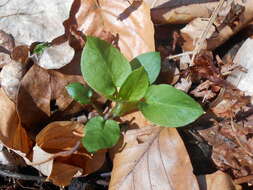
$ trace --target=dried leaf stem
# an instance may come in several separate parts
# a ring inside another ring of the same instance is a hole
[[[201,50],[203,48],[204,42],[206,39],[209,31],[211,27],[214,23],[217,17],[220,10],[221,10],[223,3],[224,5],[225,0],[220,0],[217,6],[213,12],[205,29],[202,33],[200,38],[197,40],[195,48],[194,48],[192,57],[191,61],[191,65],[193,65],[194,57],[195,59],[196,54],[198,54]]]
[[[70,156],[72,154],[78,149],[81,143],[79,140],[74,147],[69,150],[65,151],[59,152],[53,155],[47,159],[42,161],[32,163],[31,166],[34,166],[43,164],[48,162],[56,158],[57,157],[61,156],[62,157]],[[84,155],[90,158],[91,156],[88,154],[86,154]]]

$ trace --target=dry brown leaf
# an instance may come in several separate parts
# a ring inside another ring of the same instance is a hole
[[[15,105],[6,95],[2,89],[0,89],[0,105],[1,109],[0,130],[0,139],[3,144],[12,149],[18,150],[19,151],[25,154],[29,153],[31,149],[31,141],[27,135],[26,131],[23,129],[20,122],[17,114]]]
[[[230,12],[228,12],[224,15],[222,15],[224,10],[221,10],[220,13],[221,14],[216,20],[216,29],[213,25],[205,41],[204,48],[210,50],[214,49],[223,43],[243,28],[253,20],[253,5],[252,0],[244,1],[236,0],[233,10],[231,4],[227,5],[230,9]],[[183,48],[185,51],[193,50],[195,46],[197,41],[201,36],[201,34],[206,27],[208,22],[209,21],[205,19],[197,18],[187,25],[181,30],[182,35],[185,41]],[[234,3],[231,1],[227,3]],[[227,7],[223,8],[227,10]]]
[[[87,153],[82,147],[78,147],[80,148],[75,152],[73,154],[60,157],[55,157],[48,162],[35,166],[38,169],[57,185],[64,186],[68,185],[73,177],[76,173],[83,174],[88,174],[97,170],[103,165],[105,157],[105,151],[100,151],[92,156]],[[33,162],[46,160],[60,152],[65,151],[71,150],[81,138],[80,134],[83,134],[83,129],[84,125],[78,122],[68,121],[59,121],[48,124],[37,136],[36,139],[37,148],[34,148],[33,157]]]
[[[200,185],[200,189],[203,190],[241,190],[241,188],[239,185],[235,185],[233,182],[232,178],[228,175],[220,171],[217,171],[217,172],[203,176],[198,176],[198,180]]]
[[[164,189],[183,190],[188,189],[195,190],[199,189],[197,181],[193,173],[191,163],[185,148],[183,142],[175,129],[171,128],[149,127],[144,127],[144,128],[133,130],[129,130],[124,136],[124,142],[121,148],[115,155],[111,180],[109,188],[112,190],[125,189],[129,190],[134,189],[155,189],[159,190]]]
[[[50,109],[50,103],[55,102],[59,112],[64,111],[70,105],[73,100],[67,93],[65,87],[68,83],[73,82],[83,82],[82,76],[78,75],[68,74],[64,74],[58,70],[46,70],[34,64],[29,70],[24,77],[21,82],[18,94],[17,101],[17,110],[19,114],[21,120],[23,124],[26,129],[31,129],[37,131],[41,127],[48,123],[50,118],[55,111]],[[80,112],[80,105],[79,110]]]
[[[168,0],[143,0],[146,2],[152,7],[151,12],[152,20],[157,24],[185,24],[189,22],[195,18],[201,17],[202,18],[210,17],[211,12],[214,10],[217,5],[217,1],[215,0],[183,0],[178,1]]]
[[[58,69],[66,65],[71,62],[72,58],[73,58],[75,53],[73,48],[69,46],[68,41],[59,45],[54,45],[50,47],[45,49],[42,55],[40,56],[39,57],[38,65],[46,69]]]
[[[101,0],[97,1],[89,0],[81,0],[83,1],[75,0],[72,6],[72,9],[70,13],[70,17],[65,23],[68,32],[76,28],[76,30],[81,31],[86,35],[90,35],[102,38],[107,40],[112,39],[112,34],[117,40],[117,45],[123,54],[130,60],[142,53],[153,51],[155,50],[154,41],[154,33],[153,24],[150,17],[150,11],[148,7],[145,3],[139,2],[130,5],[128,1],[122,0]]]
[[[61,23],[68,17],[71,4],[74,0],[44,0],[43,2],[39,0],[23,0],[21,1],[2,1],[1,6],[1,11],[0,15],[1,21],[0,29],[4,30],[8,33],[11,33],[14,37],[17,43],[26,44],[30,45],[32,43],[36,41],[40,41],[41,42],[46,41],[50,41],[60,35],[64,34],[64,28]]]

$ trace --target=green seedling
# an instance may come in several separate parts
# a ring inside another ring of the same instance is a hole
[[[118,123],[114,119],[134,110],[140,110],[146,119],[157,125],[165,127],[181,127],[193,122],[204,113],[200,105],[189,96],[183,92],[169,85],[165,84],[155,85],[154,83],[160,72],[161,64],[160,54],[157,52],[151,52],[140,55],[135,58],[130,62],[123,56],[119,50],[108,43],[95,37],[87,37],[87,41],[82,53],[81,64],[81,69],[84,80],[87,82],[88,86],[84,86],[79,83],[75,83],[69,84],[66,88],[71,97],[80,103],[94,105],[91,99],[92,96],[91,89],[115,103],[115,105],[111,112],[103,115],[100,110],[101,115],[93,118],[88,121],[84,130],[85,136],[82,140],[83,146],[90,152],[95,152],[98,150],[112,147],[116,144],[120,136],[120,128]]]

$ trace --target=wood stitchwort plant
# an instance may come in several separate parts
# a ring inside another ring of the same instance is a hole
[[[139,109],[146,119],[157,125],[165,127],[179,127],[187,125],[195,120],[204,113],[200,105],[189,96],[183,92],[169,85],[165,84],[155,85],[154,83],[160,72],[161,66],[161,60],[159,52],[150,52],[139,55],[130,62],[123,56],[119,50],[107,42],[95,37],[87,37],[87,41],[82,53],[81,64],[81,71],[84,79],[89,86],[85,86],[80,83],[70,83],[66,88],[70,96],[75,100],[82,104],[90,104],[96,107],[92,101],[93,91],[116,103],[112,109],[109,117],[101,115],[91,118],[86,124],[84,131],[85,136],[82,139],[83,146],[90,152],[95,152],[101,149],[113,147],[118,142],[120,135],[120,124],[114,118],[119,117],[131,111]]]

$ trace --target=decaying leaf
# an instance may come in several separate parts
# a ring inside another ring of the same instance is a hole
[[[70,150],[81,140],[81,136],[83,133],[83,129],[84,125],[78,122],[68,121],[60,121],[51,123],[44,128],[36,137],[36,142],[37,146],[33,150],[33,162],[38,162],[49,159],[47,160],[49,161],[44,163],[34,166],[41,171],[45,175],[56,184],[61,186],[65,186],[69,184],[71,180],[75,175],[88,174],[97,170],[103,165],[105,157],[105,151],[99,151],[92,156],[86,152],[84,148],[80,147],[77,150],[70,154],[67,152]],[[59,155],[60,151],[62,153]]]
[[[23,0],[21,1],[8,1],[2,5],[0,14],[1,22],[0,28],[8,33],[12,34],[18,44],[30,44],[36,41],[50,41],[60,35],[64,34],[64,28],[61,23],[68,17],[70,7],[73,0],[67,0],[63,2],[60,0],[55,1],[47,0],[43,1],[37,0],[32,1],[28,0]]]
[[[253,163],[253,153],[252,155],[253,146],[252,133],[253,135],[252,126],[252,111],[248,110],[247,112],[241,113],[237,120],[224,120],[218,123],[217,121],[211,119],[212,126],[213,127],[197,131],[212,147],[212,160],[220,170],[231,173],[234,179],[235,178],[242,182],[240,183],[252,182],[252,178],[248,178],[241,180],[239,179],[253,174],[252,161]],[[211,122],[207,120],[203,122],[204,126],[206,122]],[[245,114],[245,118],[241,117]]]
[[[3,144],[8,147],[19,151],[25,154],[28,154],[31,148],[31,141],[23,127],[22,127],[17,114],[15,104],[8,98],[3,90],[4,89],[0,89],[0,105],[1,109],[0,130],[0,139]]]
[[[103,39],[111,41],[112,39],[116,39],[116,46],[118,46],[121,52],[130,60],[139,55],[146,52],[154,51],[154,33],[153,24],[150,18],[150,11],[148,7],[145,3],[140,2],[136,4],[130,5],[128,1],[122,0],[113,0],[95,1],[91,0],[83,1],[75,0],[72,6],[72,10],[70,13],[70,17],[65,23],[67,30],[71,32],[74,28],[78,31],[82,31],[86,35],[90,35],[102,38]]]
[[[115,155],[113,163],[113,168],[111,180],[109,188],[112,190],[121,189],[158,189],[156,190],[165,189],[181,190],[188,189],[199,189],[197,181],[192,172],[192,167],[185,148],[181,139],[175,129],[168,129],[152,126],[154,127],[145,127],[140,129],[130,130],[126,132],[122,146]]]
[[[198,180],[200,185],[200,189],[203,190],[240,190],[242,189],[240,185],[235,185],[232,179],[229,175],[224,173],[220,171],[217,171],[217,172],[203,176],[198,176]]]
[[[66,74],[57,70],[46,70],[35,64],[29,69],[29,70],[24,77],[21,82],[17,98],[17,109],[21,120],[23,124],[26,129],[33,129],[33,131],[37,131],[40,127],[44,126],[49,122],[49,118],[57,111],[63,112],[73,101],[73,100],[68,94],[65,88],[66,85],[72,82],[78,82],[78,81],[83,83],[83,79],[80,75]],[[51,106],[55,106],[58,110],[51,110]]]
[[[237,0],[235,1],[230,1],[225,4],[223,8],[224,15],[219,15],[216,20],[215,25],[211,27],[211,28],[208,32],[207,38],[203,47],[205,49],[212,50],[214,49],[223,43],[253,20],[253,5],[251,0],[245,1]],[[185,41],[183,48],[185,50],[193,50],[196,44],[195,44],[200,37],[203,31],[207,27],[208,20],[206,19],[197,18],[184,27],[181,31],[183,37]],[[228,9],[230,11],[224,11],[224,9]]]
[[[74,53],[75,53],[73,48],[69,46],[68,41],[67,42],[57,45],[52,46],[45,49],[42,54],[39,58],[38,65],[39,65],[43,68],[48,69],[58,69],[62,67],[71,62],[72,58],[74,57]]]

